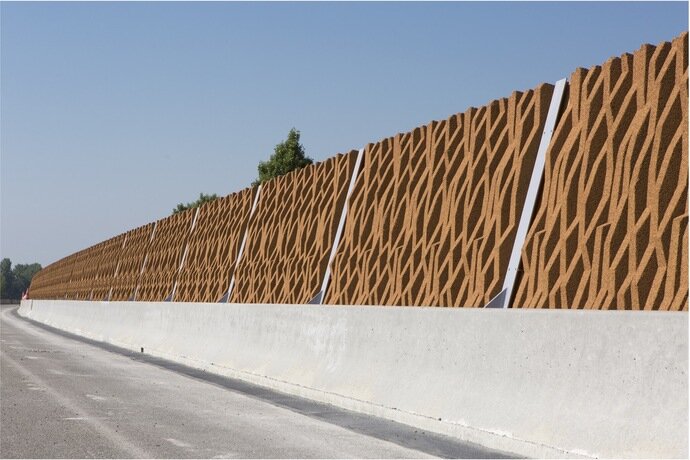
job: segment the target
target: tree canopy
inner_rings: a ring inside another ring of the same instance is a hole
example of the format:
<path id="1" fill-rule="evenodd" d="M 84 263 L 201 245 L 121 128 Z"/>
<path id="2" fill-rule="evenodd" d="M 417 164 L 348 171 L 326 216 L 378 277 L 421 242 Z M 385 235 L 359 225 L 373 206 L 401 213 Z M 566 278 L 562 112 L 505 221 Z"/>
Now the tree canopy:
<path id="1" fill-rule="evenodd" d="M 313 163 L 312 159 L 306 156 L 304 148 L 300 143 L 300 131 L 292 127 L 287 138 L 284 142 L 277 144 L 274 150 L 274 154 L 266 161 L 261 161 L 258 166 L 259 178 L 251 185 L 257 185 L 279 176 L 286 174 L 294 170 L 300 169 Z"/>
<path id="2" fill-rule="evenodd" d="M 300 169 L 313 163 L 313 159 L 307 156 L 304 148 L 300 141 L 300 132 L 293 127 L 289 132 L 286 140 L 276 145 L 273 155 L 266 161 L 259 162 L 258 169 L 259 177 L 251 185 L 259 185 L 269 180 L 283 175 L 295 170 Z M 219 198 L 216 194 L 208 195 L 200 193 L 199 198 L 195 201 L 185 204 L 180 202 L 172 211 L 172 215 L 194 208 Z"/>
<path id="3" fill-rule="evenodd" d="M 172 214 L 176 214 L 182 212 L 186 210 L 195 208 L 219 198 L 216 194 L 207 195 L 203 193 L 200 193 L 199 197 L 196 201 L 184 204 L 183 203 L 179 203 L 176 208 L 173 209 Z"/>
<path id="4" fill-rule="evenodd" d="M 17 264 L 12 270 L 12 261 L 8 258 L 4 258 L 0 263 L 0 298 L 5 299 L 19 300 L 24 292 L 29 288 L 32 279 L 35 274 L 42 269 L 41 265 L 37 263 L 29 264 Z"/>

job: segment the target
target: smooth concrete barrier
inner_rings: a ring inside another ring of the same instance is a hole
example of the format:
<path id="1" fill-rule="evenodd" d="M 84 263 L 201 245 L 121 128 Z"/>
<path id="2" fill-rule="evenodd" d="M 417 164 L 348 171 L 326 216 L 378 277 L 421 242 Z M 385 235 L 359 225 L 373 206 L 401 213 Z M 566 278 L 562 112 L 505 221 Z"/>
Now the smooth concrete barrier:
<path id="1" fill-rule="evenodd" d="M 22 316 L 77 334 L 150 354 L 294 394 L 394 420 L 521 455 L 537 457 L 688 457 L 688 312 L 501 310 L 293 305 L 59 301 L 24 301 L 19 311 Z"/>

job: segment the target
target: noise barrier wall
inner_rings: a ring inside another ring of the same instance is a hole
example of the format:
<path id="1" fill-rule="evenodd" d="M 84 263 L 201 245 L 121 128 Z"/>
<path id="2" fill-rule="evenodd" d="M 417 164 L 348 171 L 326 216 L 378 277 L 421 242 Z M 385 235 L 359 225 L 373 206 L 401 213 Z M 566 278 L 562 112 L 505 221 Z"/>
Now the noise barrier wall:
<path id="1" fill-rule="evenodd" d="M 138 228 L 52 263 L 34 277 L 29 295 L 36 299 L 124 300 L 255 303 L 306 303 L 311 300 L 334 304 L 482 307 L 501 291 L 511 253 L 522 254 L 511 307 L 688 310 L 688 33 L 674 40 L 611 59 L 602 66 L 576 70 L 569 79 L 547 152 L 543 183 L 523 248 L 514 246 L 539 145 L 545 134 L 545 123 L 555 89 L 548 83 L 365 146 L 360 171 L 355 168 L 357 152 L 338 156 L 202 206 Z"/>

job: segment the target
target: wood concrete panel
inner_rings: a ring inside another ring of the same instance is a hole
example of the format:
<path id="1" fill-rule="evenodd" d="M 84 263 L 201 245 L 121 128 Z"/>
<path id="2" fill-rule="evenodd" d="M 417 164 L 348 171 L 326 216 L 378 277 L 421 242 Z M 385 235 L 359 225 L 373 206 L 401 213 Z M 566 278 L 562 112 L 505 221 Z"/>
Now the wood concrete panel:
<path id="1" fill-rule="evenodd" d="M 77 288 L 74 294 L 76 300 L 91 300 L 91 295 L 97 275 L 99 261 L 106 242 L 102 242 L 86 249 L 83 254 L 80 263 L 80 278 L 78 281 Z"/>
<path id="2" fill-rule="evenodd" d="M 39 272 L 35 274 L 31 282 L 30 289 L 30 295 L 32 299 L 48 299 L 47 294 L 55 285 L 55 278 L 57 273 L 59 273 L 59 267 L 58 262 L 62 262 L 64 259 L 59 260 L 42 268 Z"/>
<path id="3" fill-rule="evenodd" d="M 67 290 L 70 279 L 77 257 L 78 252 L 69 256 L 65 260 L 65 264 L 58 277 L 59 283 L 55 288 L 53 293 L 56 297 L 51 298 L 65 299 L 67 295 Z"/>
<path id="4" fill-rule="evenodd" d="M 480 307 L 486 304 L 501 288 L 554 86 L 544 84 L 531 91 L 513 93 L 510 97 L 494 101 L 480 109 L 472 108 L 467 111 L 366 146 L 363 167 L 355 187 L 342 240 L 332 266 L 332 281 L 325 298 L 328 304 Z"/>
<path id="5" fill-rule="evenodd" d="M 30 290 L 30 297 L 36 299 L 65 299 L 67 287 L 69 283 L 73 265 L 78 252 L 65 257 L 53 263 L 42 269 L 39 273 L 35 275 L 31 283 Z"/>
<path id="6" fill-rule="evenodd" d="M 75 295 L 75 281 L 72 279 L 78 277 L 81 271 L 81 263 L 80 265 L 82 251 L 78 251 L 71 256 L 67 270 L 69 271 L 65 275 L 63 291 L 63 297 L 66 299 L 73 299 Z"/>
<path id="7" fill-rule="evenodd" d="M 91 300 L 107 300 L 113 283 L 120 255 L 123 248 L 123 243 L 125 238 L 125 234 L 121 234 L 106 241 L 96 261 L 97 270 L 91 284 L 92 284 Z"/>
<path id="8" fill-rule="evenodd" d="M 133 297 L 140 276 L 142 265 L 146 257 L 146 252 L 149 246 L 154 227 L 154 223 L 150 223 L 130 231 L 125 234 L 126 241 L 118 259 L 117 276 L 115 276 L 111 287 L 110 300 L 129 300 Z"/>
<path id="9" fill-rule="evenodd" d="M 183 266 L 176 279 L 177 283 L 174 301 L 185 302 L 216 302 L 226 294 L 235 269 L 235 264 L 240 245 L 246 230 L 253 201 L 257 188 L 249 188 L 213 201 L 200 207 L 194 230 L 189 239 L 187 255 Z"/>
<path id="10" fill-rule="evenodd" d="M 188 239 L 196 209 L 190 209 L 161 219 L 157 222 L 155 233 L 147 250 L 146 259 L 135 296 L 136 301 L 162 301 L 171 295 L 175 279 L 183 256 L 185 245 Z"/>
<path id="11" fill-rule="evenodd" d="M 32 299 L 45 299 L 44 295 L 49 285 L 52 273 L 51 264 L 43 268 L 37 273 L 33 276 L 30 286 L 30 294 Z"/>
<path id="12" fill-rule="evenodd" d="M 65 298 L 69 300 L 79 300 L 83 298 L 83 293 L 85 286 L 84 279 L 88 261 L 87 258 L 90 247 L 77 252 L 72 263 L 71 271 L 65 294 Z"/>
<path id="13" fill-rule="evenodd" d="M 522 272 L 512 305 L 516 307 L 675 310 L 688 310 L 688 36 L 686 32 L 671 42 L 643 46 L 633 54 L 626 54 L 589 69 L 577 69 L 570 78 L 568 99 L 547 154 L 543 192 L 521 257 Z"/>
<path id="14" fill-rule="evenodd" d="M 52 263 L 45 267 L 35 275 L 31 282 L 30 291 L 31 298 L 38 299 L 55 299 L 60 298 L 56 292 L 63 283 L 66 271 L 66 267 L 69 260 L 69 256 Z"/>
<path id="15" fill-rule="evenodd" d="M 323 279 L 350 179 L 358 152 L 352 151 L 300 169 L 262 184 L 257 208 L 249 224 L 246 246 L 235 273 L 235 284 L 230 301 L 236 303 L 307 303 L 318 293 Z"/>

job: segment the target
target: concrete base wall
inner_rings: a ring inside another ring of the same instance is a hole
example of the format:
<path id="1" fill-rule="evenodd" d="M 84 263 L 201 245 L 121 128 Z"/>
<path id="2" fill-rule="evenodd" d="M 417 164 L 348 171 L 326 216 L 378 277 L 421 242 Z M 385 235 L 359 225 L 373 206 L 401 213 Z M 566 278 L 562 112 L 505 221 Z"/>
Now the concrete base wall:
<path id="1" fill-rule="evenodd" d="M 622 457 L 688 457 L 688 313 L 682 312 L 506 310 L 239 304 L 52 301 L 22 301 L 20 315 L 76 334 L 147 353 L 294 394 L 394 420 L 521 455 L 542 457 L 583 456 Z"/>

